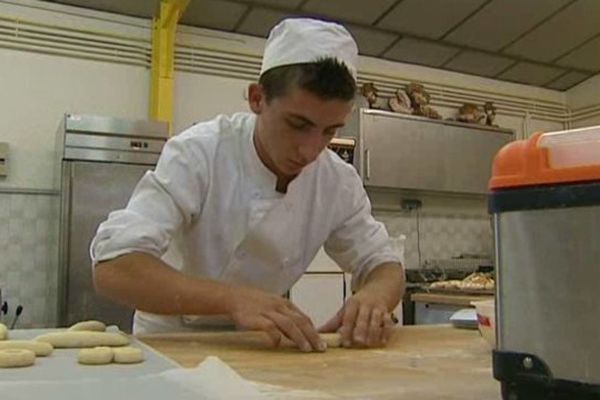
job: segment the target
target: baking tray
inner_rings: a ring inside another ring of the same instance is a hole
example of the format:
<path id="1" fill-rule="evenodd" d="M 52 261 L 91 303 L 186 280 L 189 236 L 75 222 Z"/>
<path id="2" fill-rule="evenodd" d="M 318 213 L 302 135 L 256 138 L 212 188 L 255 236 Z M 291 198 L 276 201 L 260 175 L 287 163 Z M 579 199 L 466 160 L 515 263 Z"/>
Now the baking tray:
<path id="1" fill-rule="evenodd" d="M 488 295 L 495 295 L 495 289 L 455 289 L 435 288 L 431 288 L 423 287 L 423 290 L 428 293 L 440 294 L 459 295 L 483 295 L 481 296 Z"/>
<path id="2" fill-rule="evenodd" d="M 55 381 L 64 381 L 91 378 L 105 380 L 139 377 L 159 373 L 180 366 L 174 362 L 138 340 L 130 336 L 130 345 L 143 349 L 145 359 L 144 363 L 126 365 L 122 364 L 112 364 L 97 366 L 87 366 L 77 363 L 77 354 L 80 349 L 55 349 L 49 357 L 37 357 L 34 366 L 25 368 L 8 368 L 0 370 L 0 383 L 7 381 Z M 65 329 L 29 329 L 25 330 L 10 330 L 9 339 L 20 340 L 30 340 L 42 334 L 61 331 Z M 108 331 L 117 332 L 116 327 L 109 327 Z"/>

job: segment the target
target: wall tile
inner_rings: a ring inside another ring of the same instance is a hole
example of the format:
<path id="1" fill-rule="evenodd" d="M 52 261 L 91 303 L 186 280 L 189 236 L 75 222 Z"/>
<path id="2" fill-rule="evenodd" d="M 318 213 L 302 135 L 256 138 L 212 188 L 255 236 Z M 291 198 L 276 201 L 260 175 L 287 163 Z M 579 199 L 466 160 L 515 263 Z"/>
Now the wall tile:
<path id="1" fill-rule="evenodd" d="M 12 321 L 16 307 L 21 304 L 24 310 L 16 326 L 22 328 L 56 326 L 56 311 L 58 231 L 58 197 L 50 195 L 14 194 L 0 193 L 0 287 L 3 293 L 3 299 L 9 303 L 9 313 L 5 320 L 8 324 Z"/>
<path id="2" fill-rule="evenodd" d="M 437 259 L 449 259 L 464 254 L 484 254 L 491 257 L 492 241 L 492 232 L 489 218 L 475 215 L 455 213 L 448 209 L 448 213 L 437 213 L 419 212 L 419 235 L 417 235 L 417 220 L 416 213 L 396 212 L 386 211 L 374 212 L 375 217 L 386 225 L 390 236 L 406 235 L 405 248 L 405 262 L 407 268 L 419 268 L 419 249 L 417 237 L 419 237 L 421 256 L 421 266 L 428 260 Z"/>
<path id="3" fill-rule="evenodd" d="M 58 196 L 45 195 L 0 194 L 0 285 L 3 291 L 3 297 L 10 303 L 9 323 L 18 304 L 24 305 L 24 312 L 18 323 L 18 327 L 51 327 L 56 325 L 58 229 Z M 445 212 L 431 212 L 423 211 L 419 213 L 419 230 L 421 257 L 421 263 L 434 259 L 450 259 L 464 253 L 477 254 L 491 254 L 492 236 L 489 219 L 482 216 L 463 214 L 449 210 Z M 417 219 L 415 213 L 385 211 L 379 212 L 375 211 L 375 217 L 385 224 L 391 236 L 405 235 L 405 262 L 407 268 L 418 268 L 419 258 L 417 240 Z"/>

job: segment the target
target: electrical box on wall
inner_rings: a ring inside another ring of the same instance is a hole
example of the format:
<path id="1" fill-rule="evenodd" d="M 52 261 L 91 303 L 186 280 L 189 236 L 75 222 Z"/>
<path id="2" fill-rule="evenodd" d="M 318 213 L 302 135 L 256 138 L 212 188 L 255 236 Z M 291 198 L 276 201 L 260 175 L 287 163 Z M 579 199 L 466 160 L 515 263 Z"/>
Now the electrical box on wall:
<path id="1" fill-rule="evenodd" d="M 8 143 L 4 142 L 0 142 L 0 177 L 4 177 L 8 175 L 8 155 L 9 147 Z"/>

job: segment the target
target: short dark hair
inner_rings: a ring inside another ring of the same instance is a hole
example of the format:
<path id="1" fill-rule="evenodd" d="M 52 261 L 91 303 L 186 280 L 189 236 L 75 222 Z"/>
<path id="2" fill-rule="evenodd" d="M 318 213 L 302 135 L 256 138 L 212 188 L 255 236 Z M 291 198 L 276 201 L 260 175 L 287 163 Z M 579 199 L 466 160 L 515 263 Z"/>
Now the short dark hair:
<path id="1" fill-rule="evenodd" d="M 316 62 L 287 65 L 273 68 L 263 73 L 259 79 L 259 83 L 264 89 L 267 102 L 275 98 L 283 96 L 289 93 L 290 89 L 297 87 L 308 91 L 325 100 L 340 99 L 348 102 L 354 98 L 356 90 L 356 83 L 352 75 L 346 65 L 334 58 L 328 58 L 318 59 Z"/>

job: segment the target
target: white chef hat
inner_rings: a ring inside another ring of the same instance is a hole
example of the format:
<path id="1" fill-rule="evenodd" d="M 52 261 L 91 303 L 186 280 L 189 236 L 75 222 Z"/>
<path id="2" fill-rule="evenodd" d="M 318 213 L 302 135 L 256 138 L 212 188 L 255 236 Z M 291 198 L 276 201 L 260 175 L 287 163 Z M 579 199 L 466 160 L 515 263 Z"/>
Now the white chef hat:
<path id="1" fill-rule="evenodd" d="M 270 31 L 265 47 L 260 74 L 279 66 L 313 62 L 325 57 L 331 57 L 343 62 L 356 80 L 356 66 L 358 58 L 358 49 L 356 43 L 350 33 L 340 24 L 307 18 L 289 18 L 282 21 Z"/>

